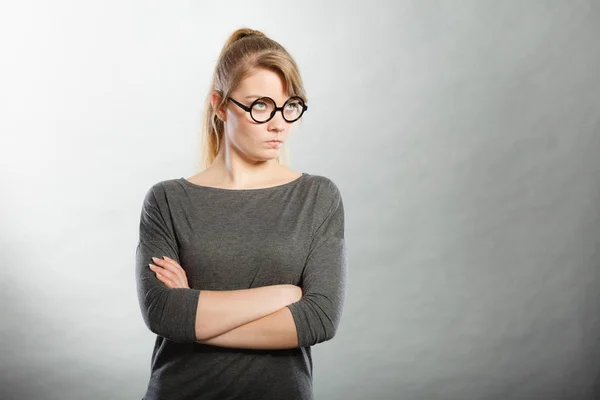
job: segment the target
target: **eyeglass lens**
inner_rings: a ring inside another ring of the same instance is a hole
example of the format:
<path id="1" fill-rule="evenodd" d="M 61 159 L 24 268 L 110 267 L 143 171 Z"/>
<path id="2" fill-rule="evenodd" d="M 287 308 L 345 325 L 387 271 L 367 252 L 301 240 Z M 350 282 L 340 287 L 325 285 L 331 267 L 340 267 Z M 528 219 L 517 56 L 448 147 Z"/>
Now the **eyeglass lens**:
<path id="1" fill-rule="evenodd" d="M 276 106 L 275 102 L 271 98 L 261 98 L 252 105 L 251 114 L 254 119 L 260 122 L 266 121 L 270 119 Z M 304 104 L 300 98 L 291 98 L 283 105 L 283 115 L 285 120 L 292 122 L 299 118 L 303 112 Z"/>

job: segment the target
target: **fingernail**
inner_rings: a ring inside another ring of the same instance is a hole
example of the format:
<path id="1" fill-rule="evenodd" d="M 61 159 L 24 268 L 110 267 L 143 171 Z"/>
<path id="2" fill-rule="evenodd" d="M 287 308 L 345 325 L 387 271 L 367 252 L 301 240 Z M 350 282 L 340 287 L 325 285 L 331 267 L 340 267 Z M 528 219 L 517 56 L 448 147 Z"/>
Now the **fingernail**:
<path id="1" fill-rule="evenodd" d="M 156 262 L 158 260 L 160 260 L 158 258 L 154 257 L 152 257 L 152 260 Z"/>
<path id="2" fill-rule="evenodd" d="M 163 256 L 163 260 L 164 258 L 165 260 L 170 259 L 169 257 L 165 256 Z"/>

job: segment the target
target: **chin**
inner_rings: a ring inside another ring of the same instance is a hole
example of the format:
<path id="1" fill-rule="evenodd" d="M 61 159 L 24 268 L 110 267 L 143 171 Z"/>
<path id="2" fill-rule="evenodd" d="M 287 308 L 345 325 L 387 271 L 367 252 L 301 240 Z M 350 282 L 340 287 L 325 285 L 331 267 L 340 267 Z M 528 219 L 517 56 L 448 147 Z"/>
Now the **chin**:
<path id="1" fill-rule="evenodd" d="M 254 161 L 259 162 L 268 162 L 266 161 L 276 160 L 280 155 L 278 151 L 276 152 L 268 151 L 261 154 L 257 154 L 253 157 Z"/>

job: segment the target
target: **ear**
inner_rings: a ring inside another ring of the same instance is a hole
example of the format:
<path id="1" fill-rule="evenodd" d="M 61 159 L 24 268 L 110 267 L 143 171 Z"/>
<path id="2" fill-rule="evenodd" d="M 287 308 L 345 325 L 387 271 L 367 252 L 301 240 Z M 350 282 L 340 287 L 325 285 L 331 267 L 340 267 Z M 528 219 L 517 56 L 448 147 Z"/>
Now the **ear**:
<path id="1" fill-rule="evenodd" d="M 226 114 L 222 107 L 217 109 L 217 105 L 219 104 L 222 98 L 221 94 L 217 91 L 213 91 L 211 95 L 211 104 L 213 109 L 215 109 L 215 112 L 218 118 L 224 122 L 226 121 Z"/>

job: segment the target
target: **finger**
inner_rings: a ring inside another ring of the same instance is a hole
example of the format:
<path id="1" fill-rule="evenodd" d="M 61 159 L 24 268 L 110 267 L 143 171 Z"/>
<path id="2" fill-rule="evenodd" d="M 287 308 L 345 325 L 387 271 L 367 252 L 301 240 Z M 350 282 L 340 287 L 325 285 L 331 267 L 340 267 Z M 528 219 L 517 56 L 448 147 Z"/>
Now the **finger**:
<path id="1" fill-rule="evenodd" d="M 164 281 L 168 281 L 168 286 L 171 288 L 189 288 L 189 284 L 187 282 L 187 278 L 184 273 L 173 273 L 164 269 L 159 272 L 162 276 Z"/>
<path id="2" fill-rule="evenodd" d="M 159 272 L 156 273 L 158 279 L 166 285 L 167 287 L 172 288 L 173 286 L 170 280 L 165 277 L 164 275 Z"/>
<path id="3" fill-rule="evenodd" d="M 158 278 L 158 274 L 160 274 L 163 278 L 171 280 L 176 276 L 173 272 L 169 271 L 164 268 L 157 266 L 153 264 L 149 264 L 151 270 L 156 273 Z"/>
<path id="4" fill-rule="evenodd" d="M 165 268 L 163 268 L 158 272 L 164 277 L 172 281 L 176 281 L 177 279 L 178 274 L 175 272 L 173 272 Z"/>
<path id="5" fill-rule="evenodd" d="M 171 263 L 172 264 L 177 268 L 185 272 L 181 266 L 173 259 L 169 257 L 165 256 L 163 256 L 163 259 L 167 262 Z"/>
<path id="6" fill-rule="evenodd" d="M 162 264 L 159 266 L 153 266 L 153 264 L 150 264 L 153 271 L 159 272 L 163 275 L 164 279 L 168 279 L 170 284 L 169 287 L 173 288 L 178 287 L 185 288 L 189 288 L 189 284 L 187 282 L 187 277 L 184 270 L 173 260 L 173 262 L 168 261 L 159 259 L 155 257 L 151 258 L 158 264 Z"/>
<path id="7" fill-rule="evenodd" d="M 174 260 L 170 259 L 169 260 L 165 259 L 164 260 L 156 257 L 152 257 L 153 261 L 157 264 L 170 271 L 177 272 L 178 270 L 182 271 L 182 269 Z"/>
<path id="8" fill-rule="evenodd" d="M 170 262 L 156 257 L 151 257 L 154 262 L 154 263 L 169 271 L 176 272 L 178 268 Z"/>

